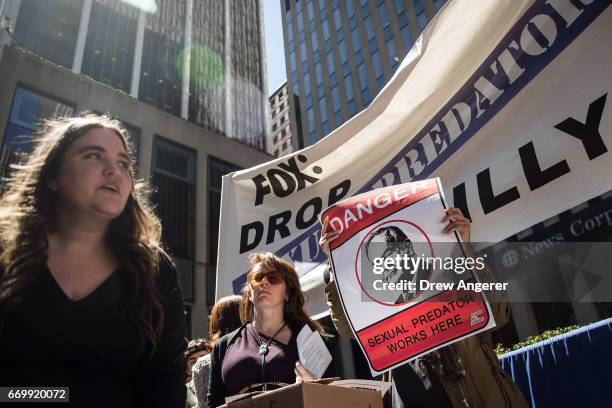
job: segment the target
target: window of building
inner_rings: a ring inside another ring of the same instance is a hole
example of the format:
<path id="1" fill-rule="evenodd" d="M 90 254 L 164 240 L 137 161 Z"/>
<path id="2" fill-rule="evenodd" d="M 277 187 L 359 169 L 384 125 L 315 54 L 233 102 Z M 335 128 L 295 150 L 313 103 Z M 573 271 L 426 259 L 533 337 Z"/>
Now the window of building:
<path id="1" fill-rule="evenodd" d="M 312 132 L 314 128 L 316 131 L 315 117 L 313 108 L 309 108 L 307 113 L 308 119 L 308 127 L 311 132 Z"/>
<path id="2" fill-rule="evenodd" d="M 359 31 L 355 29 L 351 33 L 352 45 L 354 50 L 357 51 L 361 51 L 361 45 L 359 35 Z"/>
<path id="3" fill-rule="evenodd" d="M 311 34 L 311 42 L 313 53 L 319 54 L 318 53 L 319 46 L 318 41 L 317 32 L 315 31 L 314 30 Z"/>
<path id="4" fill-rule="evenodd" d="M 316 129 L 314 129 L 310 131 L 309 136 L 310 140 L 310 144 L 315 144 L 317 141 L 316 133 L 317 135 Z"/>
<path id="5" fill-rule="evenodd" d="M 380 53 L 377 51 L 373 54 L 372 55 L 372 59 L 374 67 L 374 72 L 377 83 L 379 90 L 383 88 L 379 85 L 380 80 L 384 86 L 384 84 L 383 69 L 380 57 Z"/>
<path id="6" fill-rule="evenodd" d="M 163 241 L 176 263 L 185 299 L 190 300 L 194 299 L 195 243 L 196 204 L 195 197 L 196 193 L 195 178 L 196 152 L 183 146 L 167 140 L 159 136 L 154 137 L 152 173 L 152 184 L 156 188 L 151 197 L 163 225 Z"/>
<path id="7" fill-rule="evenodd" d="M 338 8 L 334 10 L 333 13 L 334 22 L 336 30 L 340 29 L 342 26 L 342 22 L 341 18 L 340 9 Z"/>
<path id="8" fill-rule="evenodd" d="M 396 13 L 398 15 L 404 11 L 405 10 L 404 5 L 404 0 L 394 0 L 394 4 Z"/>
<path id="9" fill-rule="evenodd" d="M 325 97 L 321 97 L 319 100 L 320 120 L 323 122 L 328 120 L 327 108 L 326 103 L 326 99 Z"/>
<path id="10" fill-rule="evenodd" d="M 329 24 L 327 19 L 326 19 L 322 21 L 323 37 L 324 41 L 328 41 L 330 39 L 330 35 Z"/>
<path id="11" fill-rule="evenodd" d="M 342 29 L 343 28 L 339 28 L 336 33 L 337 41 L 340 41 L 344 40 L 344 33 Z"/>
<path id="12" fill-rule="evenodd" d="M 126 92 L 130 91 L 134 54 L 134 46 L 136 38 L 137 15 L 135 11 L 130 15 L 119 13 L 107 6 L 97 2 L 93 2 L 90 16 L 81 72 L 99 81 Z"/>
<path id="13" fill-rule="evenodd" d="M 167 112 L 179 116 L 181 107 L 181 79 L 176 65 L 184 46 L 184 29 L 185 9 L 177 2 L 166 1 L 158 3 L 161 9 L 155 14 L 148 14 L 144 35 L 139 90 L 139 99 Z M 170 14 L 176 24 L 169 24 L 165 20 Z M 158 27 L 168 25 L 167 30 L 161 31 Z"/>
<path id="14" fill-rule="evenodd" d="M 387 51 L 389 58 L 389 63 L 392 67 L 392 71 L 396 69 L 398 64 L 398 61 L 396 61 L 397 53 L 394 39 L 392 38 L 386 42 Z"/>
<path id="15" fill-rule="evenodd" d="M 375 37 L 375 33 L 372 21 L 372 17 L 370 16 L 368 16 L 365 20 L 365 22 L 367 38 L 369 40 Z"/>
<path id="16" fill-rule="evenodd" d="M 336 127 L 340 126 L 343 122 L 344 121 L 342 115 L 341 111 L 337 111 L 339 112 L 335 112 L 334 117 L 335 115 L 335 123 Z"/>
<path id="17" fill-rule="evenodd" d="M 285 115 L 284 117 L 283 115 L 280 119 L 280 123 L 283 124 L 285 123 L 286 119 Z"/>
<path id="18" fill-rule="evenodd" d="M 327 120 L 323 122 L 322 121 L 321 127 L 322 131 L 322 135 L 324 138 L 328 134 L 330 129 L 329 128 L 329 124 Z"/>
<path id="19" fill-rule="evenodd" d="M 307 11 L 308 21 L 312 21 L 314 18 L 314 10 L 313 6 L 312 1 L 308 1 L 307 4 Z"/>
<path id="20" fill-rule="evenodd" d="M 303 20 L 303 16 L 301 10 L 298 10 L 297 15 L 296 13 L 297 20 L 297 24 L 298 32 L 301 33 L 302 33 L 304 29 Z"/>
<path id="21" fill-rule="evenodd" d="M 279 106 L 279 111 L 282 111 L 284 108 L 284 102 L 281 102 Z"/>
<path id="22" fill-rule="evenodd" d="M 378 17 L 380 21 L 381 26 L 384 28 L 389 26 L 390 25 L 389 20 L 389 18 L 386 6 L 385 6 L 384 2 L 377 4 Z"/>
<path id="23" fill-rule="evenodd" d="M 272 131 L 276 131 L 278 127 L 278 126 L 275 122 L 272 127 Z"/>
<path id="24" fill-rule="evenodd" d="M 434 8 L 436 11 L 440 10 L 446 1 L 447 0 L 434 0 Z"/>
<path id="25" fill-rule="evenodd" d="M 361 90 L 362 97 L 364 105 L 365 106 L 369 105 L 372 100 L 372 98 L 370 94 L 369 90 L 366 86 L 366 88 Z"/>
<path id="26" fill-rule="evenodd" d="M 413 0 L 413 4 L 415 9 L 417 20 L 418 23 L 422 31 L 426 26 L 427 24 L 427 18 L 425 14 L 425 9 L 422 0 Z"/>
<path id="27" fill-rule="evenodd" d="M 293 42 L 294 37 L 293 34 L 293 26 L 292 21 L 288 21 L 287 24 L 287 36 L 288 42 Z"/>
<path id="28" fill-rule="evenodd" d="M 408 19 L 407 15 L 405 11 L 402 11 L 398 16 L 398 22 L 400 29 L 401 29 L 407 26 L 409 22 Z"/>
<path id="29" fill-rule="evenodd" d="M 355 16 L 355 12 L 354 8 L 353 3 L 354 0 L 345 0 L 345 5 L 348 17 L 350 18 L 354 16 Z"/>
<path id="30" fill-rule="evenodd" d="M 208 155 L 208 257 L 209 261 L 208 269 L 208 273 L 206 277 L 206 296 L 208 305 L 212 305 L 215 299 L 216 277 L 217 254 L 218 242 L 219 225 L 221 205 L 221 198 L 222 176 L 241 169 L 240 167 Z M 278 149 L 274 154 L 278 156 Z"/>
<path id="31" fill-rule="evenodd" d="M 291 72 L 295 72 L 297 68 L 296 65 L 296 57 L 295 52 L 290 52 L 290 66 Z"/>
<path id="32" fill-rule="evenodd" d="M 50 61 L 68 68 L 72 68 L 83 2 L 79 1 L 52 0 L 44 1 L 22 1 L 14 33 L 17 44 L 30 50 Z"/>
<path id="33" fill-rule="evenodd" d="M 339 111 L 341 107 L 340 103 L 340 99 L 338 87 L 333 87 L 331 91 L 332 95 L 332 103 L 334 112 L 335 112 Z"/>
<path id="34" fill-rule="evenodd" d="M 316 83 L 317 85 L 321 85 L 323 83 L 323 79 L 322 70 L 321 64 L 317 64 L 316 66 L 315 64 L 315 75 Z"/>
<path id="35" fill-rule="evenodd" d="M 400 31 L 406 50 L 410 50 L 411 49 L 413 44 L 412 35 L 410 32 L 410 26 L 406 24 Z"/>
<path id="36" fill-rule="evenodd" d="M 354 98 L 353 86 L 351 77 L 350 75 L 344 78 L 344 79 L 346 94 L 347 99 L 349 99 L 349 100 Z"/>
<path id="37" fill-rule="evenodd" d="M 40 121 L 51 117 L 70 116 L 74 113 L 74 107 L 63 103 L 25 88 L 17 87 L 13 101 L 8 122 L 6 128 L 0 156 L 0 182 L 10 175 L 10 165 L 21 161 L 27 154 L 31 152 L 32 144 L 32 135 L 37 128 Z"/>
<path id="38" fill-rule="evenodd" d="M 365 19 L 370 16 L 370 8 L 369 8 L 367 0 L 363 1 L 361 1 L 361 8 L 362 18 Z"/>
<path id="39" fill-rule="evenodd" d="M 304 74 L 304 79 L 305 93 L 306 95 L 310 95 L 312 92 L 311 93 L 310 75 L 307 73 Z"/>
<path id="40" fill-rule="evenodd" d="M 350 117 L 354 116 L 357 112 L 356 103 L 354 99 L 350 99 L 348 102 L 349 117 Z"/>
<path id="41" fill-rule="evenodd" d="M 301 61 L 303 62 L 307 61 L 307 53 L 305 40 L 300 43 L 300 51 Z"/>
<path id="42" fill-rule="evenodd" d="M 326 55 L 327 64 L 328 72 L 330 73 L 335 71 L 334 61 L 333 54 L 332 52 L 328 52 Z"/>
<path id="43" fill-rule="evenodd" d="M 345 41 L 340 41 L 338 45 L 339 49 L 340 60 L 341 64 L 342 64 L 348 61 L 347 50 Z"/>
<path id="44" fill-rule="evenodd" d="M 360 87 L 361 90 L 366 89 L 368 85 L 367 71 L 366 70 L 365 64 L 361 64 L 358 68 L 358 75 L 359 79 Z"/>
<path id="45" fill-rule="evenodd" d="M 377 38 L 372 38 L 371 40 L 370 38 L 368 45 L 369 49 L 369 53 L 372 54 L 378 50 L 378 45 L 376 39 Z"/>

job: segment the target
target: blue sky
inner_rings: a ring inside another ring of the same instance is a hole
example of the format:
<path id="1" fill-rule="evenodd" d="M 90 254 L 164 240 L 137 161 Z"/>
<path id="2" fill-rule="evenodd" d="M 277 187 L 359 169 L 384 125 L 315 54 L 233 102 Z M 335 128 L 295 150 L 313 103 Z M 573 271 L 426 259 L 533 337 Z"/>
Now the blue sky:
<path id="1" fill-rule="evenodd" d="M 264 25 L 266 41 L 267 78 L 268 82 L 268 91 L 270 95 L 279 87 L 286 78 L 285 60 L 283 36 L 281 9 L 280 0 L 262 0 L 264 7 Z"/>

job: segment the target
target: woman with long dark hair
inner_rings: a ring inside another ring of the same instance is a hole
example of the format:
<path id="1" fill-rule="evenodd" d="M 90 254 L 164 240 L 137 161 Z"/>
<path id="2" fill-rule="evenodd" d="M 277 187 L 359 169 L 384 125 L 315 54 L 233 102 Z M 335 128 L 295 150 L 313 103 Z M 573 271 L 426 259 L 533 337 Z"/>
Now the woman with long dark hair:
<path id="1" fill-rule="evenodd" d="M 222 298 L 215 304 L 211 312 L 208 323 L 208 333 L 209 337 L 205 344 L 205 355 L 197 359 L 192 371 L 193 377 L 192 382 L 194 386 L 195 396 L 197 400 L 197 406 L 201 408 L 206 408 L 211 364 L 211 353 L 214 347 L 221 337 L 235 330 L 241 326 L 240 315 L 240 310 L 241 296 L 235 295 L 231 295 Z"/>
<path id="2" fill-rule="evenodd" d="M 240 314 L 243 325 L 237 330 L 221 338 L 214 347 L 211 357 L 211 369 L 208 396 L 208 407 L 215 407 L 223 404 L 225 397 L 256 389 L 269 389 L 305 379 L 312 379 L 311 375 L 299 362 L 296 338 L 300 330 L 307 324 L 312 330 L 322 331 L 321 325 L 309 318 L 304 309 L 304 298 L 297 273 L 291 263 L 271 253 L 253 253 L 249 258 L 251 269 L 247 276 L 247 283 L 243 289 Z"/>
<path id="3" fill-rule="evenodd" d="M 36 145 L 25 161 L 14 168 L 7 190 L 0 200 L 0 368 L 0 386 L 28 386 L 69 387 L 70 405 L 93 407 L 183 407 L 185 402 L 185 328 L 183 300 L 175 269 L 160 244 L 161 226 L 145 197 L 144 184 L 134 183 L 129 135 L 119 122 L 104 116 L 86 114 L 79 117 L 55 119 L 45 122 L 35 139 Z"/>

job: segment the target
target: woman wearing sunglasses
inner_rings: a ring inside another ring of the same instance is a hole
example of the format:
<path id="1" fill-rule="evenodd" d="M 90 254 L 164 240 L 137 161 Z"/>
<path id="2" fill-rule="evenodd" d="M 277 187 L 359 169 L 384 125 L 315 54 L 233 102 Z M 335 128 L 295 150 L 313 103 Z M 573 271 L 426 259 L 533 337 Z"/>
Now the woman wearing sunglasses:
<path id="1" fill-rule="evenodd" d="M 291 263 L 271 253 L 253 253 L 249 258 L 251 268 L 242 295 L 240 314 L 243 325 L 235 331 L 221 338 L 212 353 L 208 400 L 208 407 L 214 407 L 224 404 L 225 397 L 253 390 L 271 389 L 294 382 L 313 378 L 299 362 L 296 337 L 305 324 L 313 330 L 322 331 L 320 325 L 309 318 L 304 309 L 304 298 L 296 271 Z"/>

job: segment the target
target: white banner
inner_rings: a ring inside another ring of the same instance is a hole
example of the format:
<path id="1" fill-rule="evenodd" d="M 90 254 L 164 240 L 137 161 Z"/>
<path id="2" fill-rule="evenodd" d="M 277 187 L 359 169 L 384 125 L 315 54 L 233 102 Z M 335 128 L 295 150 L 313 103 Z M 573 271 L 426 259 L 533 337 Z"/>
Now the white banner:
<path id="1" fill-rule="evenodd" d="M 216 298 L 238 291 L 244 282 L 248 254 L 253 251 L 271 251 L 300 263 L 319 263 L 325 259 L 318 245 L 320 211 L 339 200 L 376 188 L 439 176 L 451 206 L 459 207 L 473 220 L 472 240 L 476 242 L 497 242 L 534 224 L 612 189 L 612 152 L 612 126 L 611 101 L 606 99 L 612 80 L 612 13 L 609 0 L 483 1 L 455 0 L 448 2 L 423 33 L 394 76 L 369 107 L 316 144 L 291 155 L 223 177 Z M 303 279 L 310 282 L 309 296 L 311 301 L 309 311 L 314 315 L 325 312 L 322 287 L 323 268 L 316 268 L 314 277 L 305 272 Z"/>

